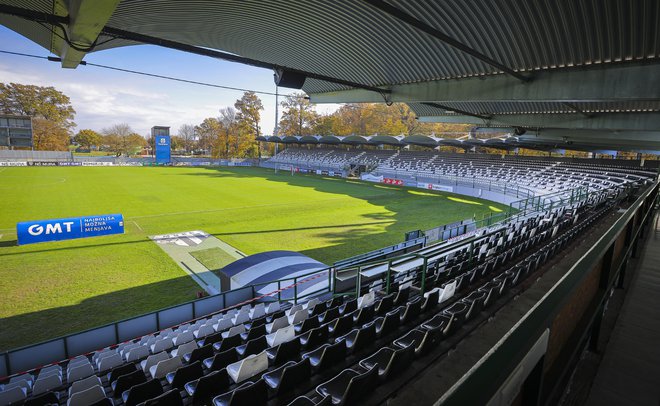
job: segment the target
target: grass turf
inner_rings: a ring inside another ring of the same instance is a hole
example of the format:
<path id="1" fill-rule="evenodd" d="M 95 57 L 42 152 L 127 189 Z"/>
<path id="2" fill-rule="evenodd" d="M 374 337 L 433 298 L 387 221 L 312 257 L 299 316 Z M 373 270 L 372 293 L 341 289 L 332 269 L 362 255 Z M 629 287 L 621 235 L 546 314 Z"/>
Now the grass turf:
<path id="1" fill-rule="evenodd" d="M 192 299 L 199 287 L 147 236 L 193 230 L 204 230 L 247 254 L 277 249 L 296 250 L 326 263 L 402 241 L 405 231 L 428 228 L 504 209 L 501 204 L 454 195 L 332 178 L 298 175 L 257 168 L 129 167 L 9 167 L 0 169 L 0 319 L 0 350 L 5 350 L 122 319 Z M 122 212 L 125 217 L 126 233 L 121 235 L 21 246 L 15 246 L 15 224 L 20 221 Z"/>
<path id="2" fill-rule="evenodd" d="M 204 249 L 201 250 L 191 251 L 190 254 L 205 267 L 209 270 L 213 271 L 218 270 L 222 268 L 230 263 L 235 261 L 237 259 L 232 256 L 228 254 L 220 248 L 216 247 L 212 248 Z"/>

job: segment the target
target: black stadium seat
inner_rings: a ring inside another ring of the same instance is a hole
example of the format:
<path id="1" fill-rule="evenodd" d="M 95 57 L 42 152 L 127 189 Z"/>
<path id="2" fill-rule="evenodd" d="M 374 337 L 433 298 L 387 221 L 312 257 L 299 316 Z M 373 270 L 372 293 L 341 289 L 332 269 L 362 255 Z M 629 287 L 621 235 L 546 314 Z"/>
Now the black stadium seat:
<path id="1" fill-rule="evenodd" d="M 146 382 L 146 378 L 144 372 L 140 370 L 136 370 L 128 374 L 119 376 L 116 380 L 111 383 L 111 387 L 114 391 L 114 398 L 121 398 L 123 393 L 132 387 L 136 385 L 141 384 Z"/>
<path id="2" fill-rule="evenodd" d="M 195 381 L 189 382 L 184 386 L 186 391 L 192 398 L 193 405 L 204 404 L 227 389 L 230 385 L 230 380 L 226 369 L 222 369 L 220 370 L 211 372 L 211 373 L 202 377 Z"/>
<path id="3" fill-rule="evenodd" d="M 286 393 L 294 389 L 298 385 L 308 380 L 311 375 L 311 365 L 309 359 L 304 359 L 298 362 L 290 361 L 278 368 L 269 372 L 263 374 L 262 377 L 266 384 L 277 394 L 281 394 Z"/>
<path id="4" fill-rule="evenodd" d="M 268 394 L 267 386 L 262 378 L 254 382 L 246 382 L 242 384 L 234 390 L 218 396 L 213 399 L 213 404 L 216 406 L 241 406 L 245 405 L 254 406 L 259 406 L 267 404 Z"/>
<path id="5" fill-rule="evenodd" d="M 147 400 L 163 394 L 163 389 L 159 381 L 155 379 L 150 379 L 152 380 L 133 386 L 122 394 L 122 400 L 126 406 L 134 406 Z"/>
<path id="6" fill-rule="evenodd" d="M 222 369 L 226 367 L 226 366 L 239 360 L 238 355 L 233 347 L 223 352 L 216 354 L 211 358 L 208 358 L 203 361 L 204 366 L 209 370 L 214 371 Z"/>
<path id="7" fill-rule="evenodd" d="M 207 358 L 213 357 L 213 349 L 212 344 L 206 344 L 203 346 L 195 349 L 190 353 L 184 354 L 183 358 L 185 362 L 189 363 L 193 363 L 197 361 L 202 361 Z"/>
<path id="8" fill-rule="evenodd" d="M 147 400 L 139 406 L 183 406 L 183 402 L 180 394 L 178 390 L 170 390 L 157 397 Z"/>
<path id="9" fill-rule="evenodd" d="M 378 369 L 374 367 L 363 373 L 351 369 L 347 369 L 343 371 L 333 379 L 322 384 L 317 387 L 317 392 L 323 396 L 331 396 L 333 405 L 353 405 L 358 404 L 358 400 L 370 393 L 376 386 L 378 382 Z"/>
<path id="10" fill-rule="evenodd" d="M 166 378 L 167 382 L 174 388 L 180 390 L 184 390 L 184 385 L 189 382 L 200 378 L 203 374 L 202 366 L 200 361 L 195 361 L 194 363 L 178 368 L 175 372 L 167 373 Z"/>
<path id="11" fill-rule="evenodd" d="M 275 347 L 268 348 L 266 352 L 272 366 L 277 366 L 285 362 L 293 359 L 300 354 L 301 345 L 300 340 L 294 338 L 292 341 L 284 342 Z"/>
<path id="12" fill-rule="evenodd" d="M 387 347 L 382 348 L 371 356 L 360 361 L 360 366 L 368 370 L 374 367 L 378 367 L 378 375 L 380 380 L 384 381 L 395 375 L 400 373 L 406 369 L 412 363 L 414 355 L 415 347 L 411 345 L 403 348 L 395 349 Z"/>
<path id="13" fill-rule="evenodd" d="M 111 370 L 111 372 L 107 374 L 108 382 L 114 382 L 119 376 L 128 374 L 136 370 L 137 369 L 134 363 L 128 363 L 117 367 Z"/>
<path id="14" fill-rule="evenodd" d="M 59 400 L 55 392 L 50 391 L 45 393 L 44 393 L 32 398 L 27 399 L 23 405 L 26 406 L 42 406 L 54 404 L 59 404 Z"/>

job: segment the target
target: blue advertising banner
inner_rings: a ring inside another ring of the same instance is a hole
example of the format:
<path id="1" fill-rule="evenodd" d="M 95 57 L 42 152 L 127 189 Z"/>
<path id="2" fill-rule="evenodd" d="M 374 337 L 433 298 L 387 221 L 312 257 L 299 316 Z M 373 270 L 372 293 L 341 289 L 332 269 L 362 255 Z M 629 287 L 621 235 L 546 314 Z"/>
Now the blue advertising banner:
<path id="1" fill-rule="evenodd" d="M 155 135 L 155 149 L 156 163 L 170 163 L 171 159 L 170 136 L 164 135 Z"/>
<path id="2" fill-rule="evenodd" d="M 17 228 L 18 244 L 21 245 L 44 242 L 74 239 L 124 233 L 124 226 L 123 217 L 120 213 L 107 215 L 91 216 L 71 218 L 30 221 L 17 223 Z"/>

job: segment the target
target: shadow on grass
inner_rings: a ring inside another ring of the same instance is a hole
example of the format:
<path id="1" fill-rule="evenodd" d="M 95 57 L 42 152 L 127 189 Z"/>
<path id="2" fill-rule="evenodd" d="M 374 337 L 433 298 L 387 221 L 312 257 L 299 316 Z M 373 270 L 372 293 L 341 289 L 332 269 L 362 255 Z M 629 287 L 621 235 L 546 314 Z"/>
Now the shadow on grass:
<path id="1" fill-rule="evenodd" d="M 149 284 L 116 291 L 87 298 L 76 304 L 27 313 L 3 318 L 0 319 L 0 352 L 32 344 L 114 322 L 185 302 L 195 299 L 195 293 L 202 289 L 188 275 Z"/>
<path id="2" fill-rule="evenodd" d="M 328 264 L 355 255 L 401 242 L 406 232 L 420 229 L 425 230 L 442 225 L 492 212 L 492 208 L 503 208 L 507 206 L 480 199 L 451 193 L 425 190 L 424 193 L 413 193 L 418 188 L 387 186 L 369 182 L 336 178 L 331 182 L 317 175 L 299 174 L 292 175 L 284 170 L 276 174 L 274 170 L 262 168 L 230 168 L 207 167 L 204 171 L 185 174 L 191 176 L 207 176 L 213 178 L 260 178 L 268 181 L 284 183 L 291 186 L 312 188 L 319 192 L 347 195 L 384 209 L 389 213 L 362 214 L 364 221 L 353 224 L 273 230 L 216 234 L 216 236 L 226 235 L 255 234 L 267 232 L 306 230 L 318 229 L 320 233 L 316 237 L 331 241 L 327 246 L 301 251 L 304 254 Z M 383 231 L 375 231 L 368 226 L 385 226 Z M 325 220 L 321 213 L 319 221 Z M 281 247 L 271 247 L 276 250 Z"/>

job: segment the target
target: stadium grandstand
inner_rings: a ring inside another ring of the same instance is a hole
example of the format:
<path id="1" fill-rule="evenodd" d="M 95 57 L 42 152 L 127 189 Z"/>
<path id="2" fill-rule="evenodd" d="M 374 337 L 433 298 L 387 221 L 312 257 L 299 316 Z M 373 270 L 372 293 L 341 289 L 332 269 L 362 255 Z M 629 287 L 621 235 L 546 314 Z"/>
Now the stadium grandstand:
<path id="1" fill-rule="evenodd" d="M 275 70 L 277 85 L 302 88 L 314 102 L 406 102 L 422 121 L 462 123 L 508 131 L 509 138 L 452 140 L 433 136 L 263 136 L 259 140 L 285 146 L 269 159 L 244 162 L 279 171 L 320 175 L 319 181 L 332 182 L 331 177 L 359 179 L 386 188 L 431 189 L 503 203 L 510 208 L 498 217 L 427 230 L 401 244 L 327 265 L 301 254 L 281 250 L 248 256 L 222 269 L 230 290 L 144 315 L 0 354 L 0 405 L 378 405 L 455 405 L 658 404 L 657 379 L 660 375 L 658 255 L 660 244 L 658 161 L 641 156 L 660 151 L 660 86 L 658 22 L 660 3 L 649 1 L 457 1 L 439 2 L 401 0 L 252 2 L 102 1 L 0 0 L 0 22 L 52 51 L 64 68 L 76 68 L 88 53 L 142 42 Z M 633 152 L 636 159 L 580 159 L 479 153 L 481 147 L 509 150 L 524 148 L 552 151 L 569 148 L 604 155 L 608 150 Z M 46 160 L 76 162 L 70 154 L 34 156 L 20 151 L 0 151 L 2 161 Z M 464 149 L 466 153 L 439 152 L 441 145 Z"/>

